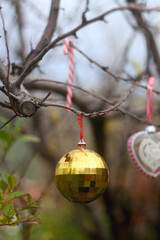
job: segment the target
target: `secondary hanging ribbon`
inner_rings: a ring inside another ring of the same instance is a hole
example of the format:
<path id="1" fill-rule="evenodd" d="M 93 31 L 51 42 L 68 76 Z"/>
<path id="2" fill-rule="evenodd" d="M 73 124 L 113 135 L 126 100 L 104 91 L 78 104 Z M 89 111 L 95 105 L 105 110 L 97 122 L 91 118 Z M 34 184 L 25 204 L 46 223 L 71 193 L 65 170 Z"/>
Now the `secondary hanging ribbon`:
<path id="1" fill-rule="evenodd" d="M 153 91 L 153 85 L 155 81 L 155 77 L 149 77 L 147 89 L 147 119 L 148 123 L 152 123 L 152 107 Z"/>
<path id="2" fill-rule="evenodd" d="M 81 128 L 80 135 L 80 140 L 83 141 L 83 117 L 81 113 L 80 111 L 78 119 L 80 130 Z"/>
<path id="3" fill-rule="evenodd" d="M 67 38 L 64 42 L 64 55 L 68 55 L 69 53 L 69 67 L 68 84 L 67 88 L 66 103 L 67 107 L 71 107 L 72 99 L 72 88 L 73 78 L 73 74 L 74 58 L 74 49 L 72 45 L 72 40 L 71 42 L 70 38 Z M 67 109 L 68 112 L 71 110 Z"/>

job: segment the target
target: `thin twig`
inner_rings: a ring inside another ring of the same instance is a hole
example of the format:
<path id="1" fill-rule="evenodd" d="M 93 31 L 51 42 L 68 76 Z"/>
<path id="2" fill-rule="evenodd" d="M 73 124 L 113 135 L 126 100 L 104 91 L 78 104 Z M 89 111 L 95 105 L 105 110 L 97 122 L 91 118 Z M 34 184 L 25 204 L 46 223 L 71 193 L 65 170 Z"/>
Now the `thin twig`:
<path id="1" fill-rule="evenodd" d="M 0 91 L 4 93 L 4 94 L 8 96 L 5 90 L 4 86 L 0 86 Z"/>
<path id="2" fill-rule="evenodd" d="M 3 15 L 1 8 L 0 6 L 0 14 L 2 22 L 4 35 L 5 39 L 5 43 L 7 55 L 7 59 L 8 63 L 7 72 L 6 85 L 7 93 L 10 103 L 12 107 L 12 108 L 16 114 L 16 115 L 21 116 L 17 111 L 13 103 L 10 93 L 10 84 L 9 80 L 10 72 L 10 56 L 8 44 L 7 33 L 5 26 L 5 23 Z"/>
<path id="3" fill-rule="evenodd" d="M 152 54 L 153 59 L 157 68 L 158 73 L 160 73 L 160 57 L 156 42 L 154 36 L 154 35 L 149 26 L 148 23 L 144 20 L 142 15 L 141 12 L 133 10 L 131 10 L 132 13 L 135 18 L 136 21 L 139 28 L 143 34 L 146 40 L 147 45 L 147 49 L 149 49 L 151 54 Z"/>
<path id="4" fill-rule="evenodd" d="M 44 102 L 48 99 L 51 94 L 51 92 L 50 92 L 41 100 L 40 104 Z"/>
<path id="5" fill-rule="evenodd" d="M 82 15 L 82 22 L 85 23 L 87 21 L 86 16 L 86 14 L 89 10 L 89 0 L 86 0 L 86 6 L 85 10 Z"/>
<path id="6" fill-rule="evenodd" d="M 98 95 L 85 89 L 73 84 L 70 84 L 62 82 L 52 80 L 44 79 L 40 79 L 38 80 L 39 79 L 31 81 L 28 84 L 27 82 L 25 86 L 33 89 L 34 85 L 32 84 L 37 83 L 41 83 L 41 82 L 45 84 L 48 83 L 62 85 L 67 86 L 69 85 L 78 90 L 87 94 L 88 95 L 89 95 L 95 98 L 105 102 L 111 105 L 114 105 L 114 103 L 110 100 L 105 97 L 101 96 Z M 141 79 L 140 81 L 136 82 L 136 85 L 134 81 L 134 83 L 136 86 L 137 87 L 139 86 L 139 82 L 143 80 Z M 40 87 L 38 86 L 40 85 L 36 86 L 34 87 Z"/>
<path id="7" fill-rule="evenodd" d="M 89 113 L 82 112 L 83 116 L 88 117 L 96 117 L 101 116 L 105 114 L 115 110 L 116 109 L 118 109 L 120 112 L 121 110 L 119 107 L 130 95 L 135 89 L 138 85 L 141 80 L 139 80 L 123 98 L 123 99 L 119 101 L 119 102 L 115 104 L 111 103 L 110 104 L 114 105 L 113 106 L 108 108 L 108 109 L 95 112 Z M 80 111 L 77 110 L 73 108 L 70 108 L 64 105 L 60 104 L 47 103 L 43 103 L 40 105 L 45 107 L 52 106 L 59 107 L 63 108 L 68 109 L 77 114 L 79 114 Z"/>
<path id="8" fill-rule="evenodd" d="M 40 106 L 45 107 L 56 107 L 60 108 L 67 109 L 74 113 L 78 116 L 80 112 L 83 116 L 88 117 L 98 117 L 102 115 L 100 114 L 99 116 L 99 112 L 87 113 L 83 112 L 73 108 L 70 108 L 65 105 L 60 104 L 48 103 L 44 103 Z M 117 107 L 117 111 L 121 113 L 129 116 L 138 121 L 143 123 L 148 124 L 148 123 L 145 119 L 141 118 L 135 114 L 128 111 L 120 107 Z M 160 125 L 157 125 L 155 124 L 156 127 L 160 127 Z"/>
<path id="9" fill-rule="evenodd" d="M 141 80 L 137 81 L 136 83 L 131 89 L 124 97 L 125 98 L 121 98 L 123 99 L 121 100 L 113 106 L 112 106 L 106 110 L 103 110 L 98 113 L 104 114 L 110 111 L 112 111 L 118 108 L 121 104 L 125 102 L 126 100 L 136 88 L 139 84 Z"/>
<path id="10" fill-rule="evenodd" d="M 85 89 L 73 84 L 69 84 L 64 82 L 54 81 L 56 80 L 41 79 L 38 79 L 28 82 L 25 84 L 26 88 L 32 88 L 33 90 L 34 86 L 34 82 L 35 83 L 44 83 L 44 84 L 48 83 L 61 85 L 65 86 L 69 86 L 67 85 L 71 86 L 76 89 L 82 92 L 86 93 L 86 94 L 98 99 L 110 104 L 112 104 L 111 102 L 104 97 L 102 97 L 96 94 Z M 39 88 L 38 87 L 38 84 L 36 84 L 37 86 L 35 86 L 35 87 Z"/>
<path id="11" fill-rule="evenodd" d="M 0 6 L 0 14 L 2 22 L 4 35 L 5 39 L 5 43 L 7 55 L 8 66 L 7 67 L 7 77 L 6 86 L 8 94 L 9 100 L 10 98 L 9 87 L 9 83 L 10 69 L 10 57 L 8 44 L 7 33 L 5 26 L 5 23 L 1 8 Z"/>
<path id="12" fill-rule="evenodd" d="M 2 81 L 3 85 L 6 85 L 7 76 L 7 72 L 5 67 L 1 60 L 0 61 L 0 80 Z"/>
<path id="13" fill-rule="evenodd" d="M 7 96 L 8 96 L 7 89 L 6 90 L 5 86 L 1 86 L 3 87 L 0 87 L 0 91 L 2 92 Z M 14 99 L 19 100 L 18 96 L 17 96 L 10 92 L 10 96 Z M 12 109 L 12 108 L 11 107 L 11 109 Z"/>
<path id="14" fill-rule="evenodd" d="M 35 49 L 30 52 L 26 58 L 24 62 L 24 67 L 26 67 L 30 61 L 36 57 L 51 41 L 53 34 L 55 30 L 58 16 L 59 11 L 59 7 L 60 1 L 58 0 L 52 0 L 51 2 L 50 11 L 46 27 L 42 36 Z"/>
<path id="15" fill-rule="evenodd" d="M 41 107 L 55 107 L 67 109 L 74 113 L 78 115 L 80 111 L 76 109 L 65 106 L 67 105 L 62 104 L 48 103 L 43 103 L 42 102 Z"/>
<path id="16" fill-rule="evenodd" d="M 10 105 L 7 103 L 0 102 L 0 106 L 2 106 L 4 108 L 12 109 L 11 105 Z"/>
<path id="17" fill-rule="evenodd" d="M 22 11 L 22 5 L 21 7 L 22 2 L 21 0 L 17 0 L 15 1 L 14 1 L 16 12 L 18 29 L 19 33 L 20 45 L 21 45 L 19 50 L 19 54 L 22 60 L 24 60 L 25 56 L 25 39 L 23 34 L 24 22 L 24 15 Z"/>
<path id="18" fill-rule="evenodd" d="M 110 71 L 108 66 L 106 66 L 106 67 L 100 64 L 91 58 L 76 46 L 74 45 L 73 44 L 74 49 L 75 49 L 90 62 L 94 64 L 98 67 L 103 71 L 107 73 L 115 79 L 120 80 L 122 80 L 126 82 L 130 82 L 131 84 L 135 84 L 135 81 L 129 78 L 127 78 L 117 75 Z M 143 89 L 147 90 L 147 86 L 145 86 L 140 84 L 136 87 L 144 88 Z M 154 89 L 153 88 L 153 92 L 157 94 L 158 95 L 160 95 L 160 92 Z M 143 78 L 145 79 L 146 77 L 146 79 L 149 78 L 147 76 Z"/>
<path id="19" fill-rule="evenodd" d="M 6 122 L 1 126 L 0 125 L 0 129 L 2 129 L 4 127 L 15 118 L 18 116 L 16 115 L 13 116 Z"/>
<path id="20" fill-rule="evenodd" d="M 58 37 L 45 47 L 43 49 L 37 56 L 33 59 L 23 68 L 22 72 L 17 80 L 17 84 L 19 87 L 22 83 L 24 79 L 30 72 L 32 70 L 36 67 L 37 63 L 42 59 L 47 52 L 51 49 L 59 42 L 69 36 L 75 36 L 77 32 L 78 31 L 92 23 L 99 21 L 104 21 L 104 18 L 108 15 L 117 11 L 133 10 L 137 10 L 141 12 L 147 12 L 156 11 L 160 11 L 160 8 L 157 7 L 153 8 L 145 8 L 145 7 L 134 4 L 130 4 L 130 5 L 114 8 L 100 15 L 99 16 L 86 21 L 85 23 L 82 23 L 70 31 Z"/>
<path id="21" fill-rule="evenodd" d="M 42 200 L 45 195 L 46 197 L 46 195 L 49 191 L 51 189 L 51 185 L 53 182 L 54 178 L 53 174 L 48 181 L 45 187 L 42 191 L 38 199 L 39 204 Z"/>
<path id="22" fill-rule="evenodd" d="M 75 85 L 72 85 L 73 88 L 76 88 L 81 91 L 87 93 L 87 95 L 90 95 L 109 104 L 114 106 L 116 104 L 112 101 L 110 100 L 104 97 L 103 97 L 91 92 L 84 89 Z M 127 111 L 119 106 L 117 109 L 117 111 L 121 112 L 121 113 L 129 116 L 138 121 L 145 123 L 147 123 L 147 121 L 139 117 L 135 114 Z M 68 109 L 65 105 L 51 103 L 43 104 L 40 106 L 46 107 L 50 106 L 63 108 Z M 33 82 L 41 82 L 45 83 L 48 82 L 53 84 L 54 83 L 60 84 L 63 85 L 67 85 L 67 83 L 60 82 L 49 80 L 33 80 Z M 71 108 L 69 109 L 71 111 L 76 114 L 79 114 L 79 111 L 75 109 Z M 48 86 L 47 90 L 51 89 L 51 86 Z M 28 83 L 25 85 L 28 86 Z M 44 85 L 42 88 L 44 89 Z M 31 81 L 29 84 L 32 83 Z M 31 87 L 33 87 L 32 84 Z M 39 87 L 39 86 L 40 85 L 36 86 Z M 52 89 L 55 90 L 55 88 Z"/>

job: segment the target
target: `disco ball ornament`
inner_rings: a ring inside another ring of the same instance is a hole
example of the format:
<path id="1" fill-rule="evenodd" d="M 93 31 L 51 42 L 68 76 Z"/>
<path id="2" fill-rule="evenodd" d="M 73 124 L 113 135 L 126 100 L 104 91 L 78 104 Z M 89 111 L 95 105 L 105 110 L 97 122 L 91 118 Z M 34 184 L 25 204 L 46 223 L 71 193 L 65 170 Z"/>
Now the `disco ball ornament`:
<path id="1" fill-rule="evenodd" d="M 73 202 L 82 203 L 88 203 L 97 199 L 101 195 L 103 194 L 107 187 L 109 179 L 109 173 L 107 165 L 101 156 L 95 152 L 91 150 L 86 149 L 86 145 L 84 141 L 80 141 L 78 144 L 78 148 L 66 154 L 61 158 L 56 167 L 55 180 L 57 187 L 63 196 L 67 199 Z"/>

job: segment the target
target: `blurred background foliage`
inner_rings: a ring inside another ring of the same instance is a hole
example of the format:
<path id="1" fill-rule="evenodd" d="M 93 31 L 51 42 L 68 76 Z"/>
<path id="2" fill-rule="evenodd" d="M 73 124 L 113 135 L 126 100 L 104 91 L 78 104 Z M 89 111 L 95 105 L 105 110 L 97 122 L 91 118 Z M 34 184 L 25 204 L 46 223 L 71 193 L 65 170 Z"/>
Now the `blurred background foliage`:
<path id="1" fill-rule="evenodd" d="M 139 172 L 131 162 L 128 156 L 126 148 L 128 133 L 125 128 L 125 123 L 123 118 L 105 120 L 104 128 L 105 146 L 105 153 L 104 157 L 109 166 L 110 174 L 110 182 L 107 190 L 103 197 L 92 203 L 82 205 L 69 202 L 62 197 L 56 188 L 54 181 L 54 169 L 56 164 L 63 154 L 77 147 L 79 135 L 79 131 L 77 119 L 73 119 L 68 113 L 67 117 L 64 112 L 58 111 L 59 119 L 56 123 L 56 131 L 51 131 L 54 120 L 48 117 L 51 113 L 56 115 L 57 110 L 49 110 L 42 114 L 46 116 L 45 127 L 49 129 L 45 133 L 45 139 L 49 155 L 56 156 L 55 162 L 49 162 L 38 152 L 37 147 L 40 143 L 30 142 L 31 138 L 23 142 L 17 141 L 7 154 L 6 159 L 1 165 L 1 171 L 6 171 L 14 174 L 17 179 L 24 178 L 20 185 L 20 190 L 30 193 L 33 201 L 37 199 L 41 196 L 40 204 L 40 208 L 37 215 L 41 222 L 41 225 L 37 225 L 26 224 L 14 227 L 1 227 L 0 239 L 27 239 L 27 232 L 30 231 L 30 239 L 69 239 L 67 240 L 76 239 L 112 239 L 114 234 L 121 234 L 118 239 L 122 239 L 126 234 L 134 239 L 158 239 L 159 219 L 159 180 L 148 178 Z M 89 120 L 85 118 L 85 138 L 88 148 L 95 149 L 92 132 L 88 126 Z M 21 133 L 23 137 L 28 127 L 28 122 L 30 130 L 30 120 L 27 120 L 25 125 L 23 125 Z M 136 131 L 141 130 L 144 126 L 137 125 L 133 120 L 132 127 Z M 69 125 L 75 125 L 75 129 L 69 130 L 66 124 L 61 125 L 61 121 L 69 122 Z M 67 135 L 71 136 L 66 140 Z M 49 147 L 53 144 L 54 148 Z M 13 124 L 12 129 L 15 129 Z"/>

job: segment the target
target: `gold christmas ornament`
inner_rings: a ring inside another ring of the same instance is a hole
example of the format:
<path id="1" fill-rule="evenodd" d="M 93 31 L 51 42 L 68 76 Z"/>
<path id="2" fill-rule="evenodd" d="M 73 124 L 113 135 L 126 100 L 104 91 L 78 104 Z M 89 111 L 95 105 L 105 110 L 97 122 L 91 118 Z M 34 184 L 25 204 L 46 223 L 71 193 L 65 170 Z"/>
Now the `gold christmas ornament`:
<path id="1" fill-rule="evenodd" d="M 107 165 L 101 156 L 95 152 L 91 150 L 85 149 L 86 145 L 84 141 L 80 141 L 78 145 L 78 149 L 76 149 L 66 154 L 61 158 L 56 167 L 55 177 L 55 181 L 58 189 L 65 198 L 71 201 L 79 203 L 87 203 L 96 200 L 99 196 L 103 194 L 106 189 L 108 185 L 109 177 L 109 173 Z"/>

